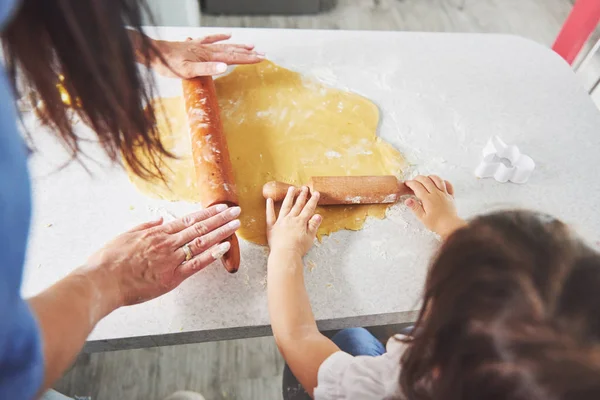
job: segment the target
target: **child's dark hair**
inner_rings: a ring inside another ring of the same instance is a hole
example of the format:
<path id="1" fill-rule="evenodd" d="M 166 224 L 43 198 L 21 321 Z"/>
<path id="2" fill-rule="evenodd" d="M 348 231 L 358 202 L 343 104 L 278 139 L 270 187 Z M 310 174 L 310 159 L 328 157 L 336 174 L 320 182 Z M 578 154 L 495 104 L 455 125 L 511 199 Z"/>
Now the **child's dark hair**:
<path id="1" fill-rule="evenodd" d="M 492 400 L 499 399 L 538 400 L 557 399 L 600 399 L 600 257 L 571 233 L 566 225 L 546 215 L 518 211 L 496 213 L 478 218 L 453 234 L 442 247 L 429 272 L 426 283 L 422 310 L 416 324 L 416 333 L 402 359 L 401 388 L 407 399 L 454 399 Z"/>

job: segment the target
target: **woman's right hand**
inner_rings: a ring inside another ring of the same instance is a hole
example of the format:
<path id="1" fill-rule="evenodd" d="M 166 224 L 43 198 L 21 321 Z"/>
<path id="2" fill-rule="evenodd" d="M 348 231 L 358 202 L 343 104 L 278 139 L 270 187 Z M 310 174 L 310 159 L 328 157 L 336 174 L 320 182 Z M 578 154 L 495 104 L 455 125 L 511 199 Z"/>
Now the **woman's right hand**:
<path id="1" fill-rule="evenodd" d="M 240 207 L 229 208 L 224 205 L 217 205 L 164 224 L 162 218 L 138 226 L 118 236 L 89 258 L 88 262 L 82 272 L 99 272 L 104 275 L 109 274 L 110 279 L 116 286 L 114 293 L 119 297 L 117 306 L 130 305 L 149 300 L 171 291 L 186 279 L 219 258 L 229 250 L 229 242 L 222 242 L 239 228 L 241 222 L 237 219 L 240 214 Z M 185 263 L 186 253 L 182 247 L 187 244 L 193 257 Z"/>
<path id="2" fill-rule="evenodd" d="M 455 230 L 465 225 L 465 221 L 458 217 L 454 201 L 454 189 L 451 183 L 442 179 L 436 175 L 424 176 L 420 175 L 413 180 L 406 181 L 405 183 L 414 193 L 418 201 L 412 198 L 406 200 L 405 205 L 410 208 L 419 220 L 430 230 L 438 234 L 444 239 L 451 235 Z"/>

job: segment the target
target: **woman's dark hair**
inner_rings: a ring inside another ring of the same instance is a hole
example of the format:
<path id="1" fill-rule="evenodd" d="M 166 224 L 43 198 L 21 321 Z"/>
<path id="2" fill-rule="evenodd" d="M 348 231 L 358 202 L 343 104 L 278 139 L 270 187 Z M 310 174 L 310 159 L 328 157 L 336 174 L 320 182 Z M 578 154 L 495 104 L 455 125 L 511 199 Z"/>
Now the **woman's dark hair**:
<path id="1" fill-rule="evenodd" d="M 153 81 L 150 73 L 137 68 L 136 59 L 149 66 L 152 59 L 164 60 L 148 38 L 138 34 L 133 40 L 130 32 L 140 32 L 145 4 L 142 0 L 22 0 L 19 10 L 2 33 L 2 41 L 7 69 L 17 95 L 24 93 L 30 97 L 33 106 L 37 107 L 40 99 L 43 104 L 43 121 L 58 134 L 74 159 L 79 154 L 81 140 L 73 130 L 69 108 L 63 102 L 57 87 L 62 74 L 64 78 L 63 85 L 75 105 L 74 109 L 82 120 L 94 130 L 101 145 L 111 160 L 116 161 L 121 154 L 132 170 L 144 178 L 155 176 L 158 169 L 149 169 L 137 158 L 135 148 L 141 145 L 141 150 L 152 157 L 155 167 L 158 155 L 168 155 L 158 136 L 151 100 L 153 96 Z M 132 46 L 135 38 L 137 46 Z"/>
<path id="2" fill-rule="evenodd" d="M 564 224 L 547 216 L 528 212 L 502 212 L 478 218 L 452 235 L 442 247 L 429 272 L 425 288 L 423 304 L 416 326 L 415 335 L 403 356 L 400 384 L 403 393 L 410 400 L 432 399 L 497 400 L 600 399 L 600 256 L 571 234 Z"/>

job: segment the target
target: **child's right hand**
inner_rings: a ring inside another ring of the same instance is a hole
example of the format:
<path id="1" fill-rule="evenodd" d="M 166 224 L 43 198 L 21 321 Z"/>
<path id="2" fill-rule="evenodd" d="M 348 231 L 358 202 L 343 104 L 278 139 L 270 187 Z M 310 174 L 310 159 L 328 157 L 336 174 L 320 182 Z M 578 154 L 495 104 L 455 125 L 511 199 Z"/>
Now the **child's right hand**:
<path id="1" fill-rule="evenodd" d="M 444 239 L 451 235 L 454 231 L 465 225 L 465 221 L 458 217 L 454 201 L 454 190 L 452 184 L 435 175 L 428 176 L 417 176 L 414 180 L 406 181 L 405 185 L 412 189 L 419 202 L 412 198 L 405 201 L 405 205 L 410 208 L 419 220 L 430 230 L 440 235 Z"/>

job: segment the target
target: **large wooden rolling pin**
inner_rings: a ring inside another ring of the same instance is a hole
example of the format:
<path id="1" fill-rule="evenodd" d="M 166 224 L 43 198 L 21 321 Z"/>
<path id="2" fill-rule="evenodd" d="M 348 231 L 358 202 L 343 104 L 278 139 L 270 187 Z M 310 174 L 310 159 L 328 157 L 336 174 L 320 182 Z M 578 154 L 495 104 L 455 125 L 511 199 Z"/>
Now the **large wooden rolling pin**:
<path id="1" fill-rule="evenodd" d="M 394 176 L 330 176 L 312 177 L 309 181 L 307 185 L 311 193 L 316 191 L 320 193 L 319 205 L 360 204 L 376 204 L 395 203 L 404 195 L 408 195 L 414 193 L 405 184 Z M 263 195 L 265 199 L 270 198 L 277 202 L 284 199 L 288 190 L 291 185 L 285 183 L 272 181 L 267 183 L 263 186 Z"/>
<path id="2" fill-rule="evenodd" d="M 192 153 L 196 172 L 201 204 L 204 208 L 217 204 L 238 205 L 238 198 L 227 143 L 223 131 L 215 87 L 212 77 L 200 77 L 182 81 L 183 92 L 192 143 Z M 234 233 L 228 240 L 231 245 L 230 250 L 223 256 L 222 261 L 224 266 L 228 272 L 233 273 L 239 269 L 240 261 L 239 241 Z"/>

